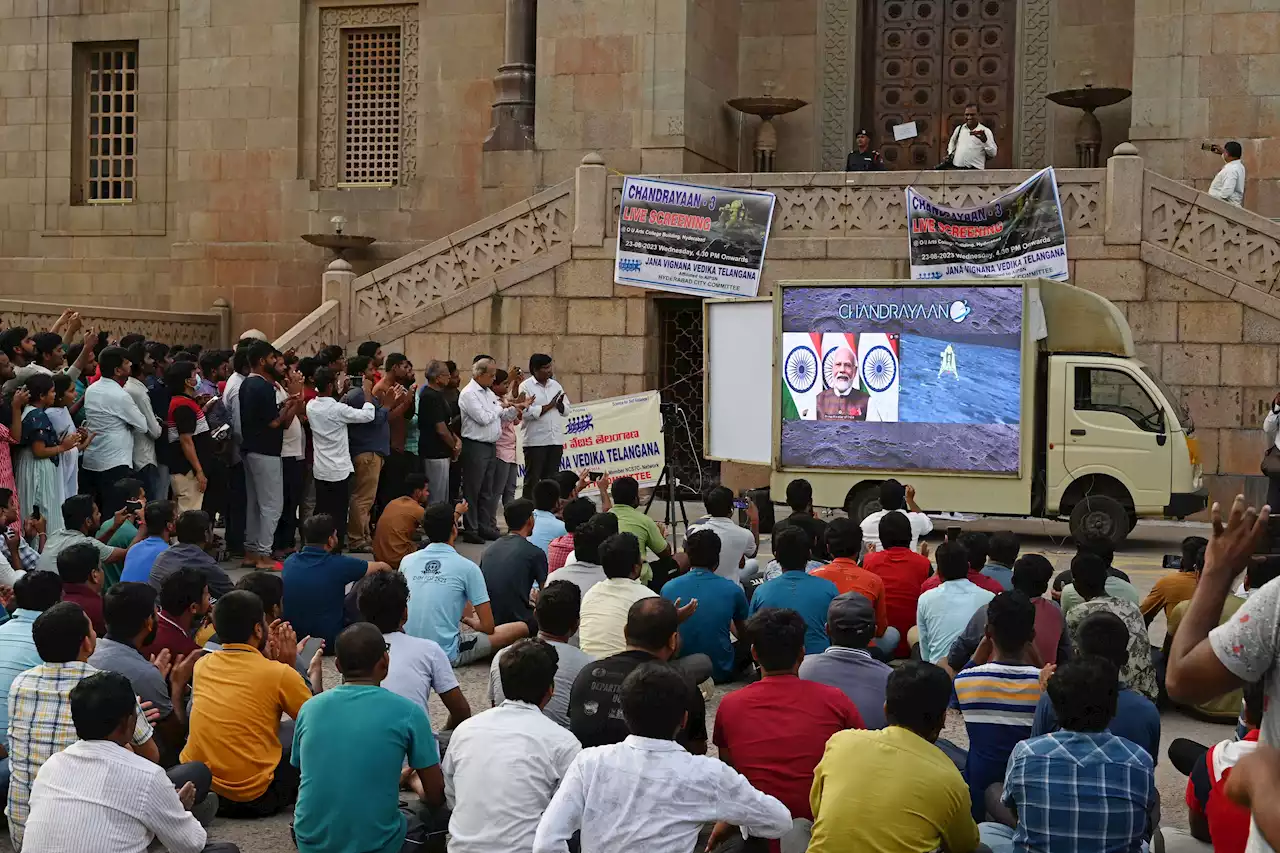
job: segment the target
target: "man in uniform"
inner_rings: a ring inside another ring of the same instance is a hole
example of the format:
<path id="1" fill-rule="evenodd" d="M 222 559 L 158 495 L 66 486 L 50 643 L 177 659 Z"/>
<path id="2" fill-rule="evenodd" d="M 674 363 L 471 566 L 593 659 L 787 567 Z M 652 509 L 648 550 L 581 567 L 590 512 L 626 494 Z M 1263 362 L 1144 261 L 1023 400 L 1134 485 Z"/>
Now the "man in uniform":
<path id="1" fill-rule="evenodd" d="M 846 172 L 857 172 L 880 171 L 885 170 L 884 162 L 880 153 L 871 147 L 871 137 L 867 130 L 863 129 L 858 132 L 856 139 L 856 149 L 848 155 L 846 165 Z"/>

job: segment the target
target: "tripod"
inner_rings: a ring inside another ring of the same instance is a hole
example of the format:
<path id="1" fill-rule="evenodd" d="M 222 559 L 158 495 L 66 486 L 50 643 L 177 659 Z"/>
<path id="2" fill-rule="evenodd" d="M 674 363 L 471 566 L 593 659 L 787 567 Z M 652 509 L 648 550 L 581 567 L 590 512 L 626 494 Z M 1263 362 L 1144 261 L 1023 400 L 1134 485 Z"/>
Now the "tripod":
<path id="1" fill-rule="evenodd" d="M 679 486 L 669 461 L 672 444 L 675 407 L 674 403 L 661 403 L 661 410 L 663 425 L 664 447 L 665 455 L 664 464 L 654 489 L 645 506 L 644 512 L 647 516 L 657 496 L 663 489 L 663 483 L 666 483 L 665 508 L 663 522 L 667 528 L 669 540 L 673 554 L 678 551 L 679 545 L 676 510 L 678 503 L 680 516 L 687 531 L 689 525 L 686 508 L 679 491 Z"/>

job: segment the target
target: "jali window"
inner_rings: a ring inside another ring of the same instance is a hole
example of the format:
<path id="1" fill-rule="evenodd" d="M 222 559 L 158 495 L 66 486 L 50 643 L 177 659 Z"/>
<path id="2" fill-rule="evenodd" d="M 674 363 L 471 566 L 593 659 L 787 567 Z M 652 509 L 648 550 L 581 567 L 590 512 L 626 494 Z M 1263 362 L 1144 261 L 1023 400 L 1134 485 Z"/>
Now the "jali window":
<path id="1" fill-rule="evenodd" d="M 386 186 L 400 183 L 402 107 L 402 58 L 401 27 L 343 29 L 345 78 L 343 95 L 342 184 Z"/>
<path id="2" fill-rule="evenodd" d="M 75 138 L 80 150 L 74 174 L 76 201 L 83 204 L 129 203 L 135 201 L 138 106 L 138 47 L 135 43 L 79 44 L 76 49 L 76 101 L 79 113 Z"/>

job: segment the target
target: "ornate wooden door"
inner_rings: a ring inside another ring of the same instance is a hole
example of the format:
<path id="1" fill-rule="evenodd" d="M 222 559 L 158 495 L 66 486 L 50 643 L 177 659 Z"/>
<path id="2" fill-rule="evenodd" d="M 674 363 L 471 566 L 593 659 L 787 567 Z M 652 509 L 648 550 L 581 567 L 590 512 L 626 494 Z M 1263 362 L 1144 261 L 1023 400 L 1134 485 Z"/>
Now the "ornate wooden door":
<path id="1" fill-rule="evenodd" d="M 1017 0 L 874 0 L 866 4 L 862 105 L 863 125 L 869 128 L 890 169 L 915 170 L 931 168 L 943 160 L 951 131 L 962 121 L 966 103 L 979 103 L 983 122 L 994 131 L 999 154 L 987 167 L 1006 168 L 1012 164 L 1014 88 Z M 895 143 L 892 127 L 913 121 L 917 124 L 918 137 Z"/>

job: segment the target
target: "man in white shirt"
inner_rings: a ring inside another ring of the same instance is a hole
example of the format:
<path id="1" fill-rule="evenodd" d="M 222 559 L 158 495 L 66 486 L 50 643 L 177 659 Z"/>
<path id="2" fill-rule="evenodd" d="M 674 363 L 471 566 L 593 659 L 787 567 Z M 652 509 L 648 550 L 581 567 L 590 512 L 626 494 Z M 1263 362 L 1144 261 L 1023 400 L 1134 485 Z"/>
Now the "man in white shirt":
<path id="1" fill-rule="evenodd" d="M 498 666 L 505 701 L 462 723 L 454 733 L 443 763 L 447 804 L 451 810 L 449 853 L 526 853 L 534 848 L 534 837 L 543 813 L 573 760 L 579 755 L 582 746 L 570 732 L 546 717 L 541 711 L 553 697 L 558 651 L 541 639 L 525 639 L 506 649 Z M 612 849 L 645 849 L 628 845 Z"/>
<path id="2" fill-rule="evenodd" d="M 164 493 L 160 494 L 158 459 L 155 442 L 162 432 L 162 427 L 154 412 L 147 387 L 142 377 L 154 373 L 154 364 L 143 343 L 135 343 L 128 350 L 131 366 L 131 373 L 123 388 L 142 414 L 147 423 L 147 431 L 133 434 L 133 469 L 146 486 L 148 500 L 167 499 L 168 483 L 164 483 Z"/>
<path id="3" fill-rule="evenodd" d="M 964 123 L 956 128 L 952 134 L 948 146 L 948 155 L 952 168 L 981 170 L 986 168 L 986 161 L 997 156 L 997 148 L 992 131 L 979 121 L 979 107 L 975 104 L 970 104 L 965 107 Z"/>
<path id="4" fill-rule="evenodd" d="M 871 513 L 861 523 L 864 544 L 870 544 L 880 548 L 879 529 L 880 520 L 889 512 L 900 512 L 906 515 L 911 524 L 912 534 L 910 550 L 917 551 L 920 537 L 930 534 L 933 529 L 933 522 L 915 503 L 915 488 L 909 485 L 905 486 L 895 479 L 890 479 L 880 484 L 880 498 L 881 510 Z"/>
<path id="5" fill-rule="evenodd" d="M 737 583 L 742 573 L 753 574 L 756 569 L 754 558 L 758 549 L 759 523 L 758 508 L 749 500 L 747 508 L 750 530 L 741 527 L 733 520 L 734 500 L 732 490 L 719 485 L 708 492 L 704 502 L 710 518 L 697 522 L 687 530 L 687 535 L 705 529 L 715 531 L 721 543 L 719 562 L 715 569 L 716 574 Z"/>
<path id="6" fill-rule="evenodd" d="M 621 709 L 630 734 L 623 742 L 584 750 L 575 759 L 543 815 L 533 842 L 533 853 L 566 853 L 572 834 L 581 831 L 581 853 L 612 853 L 623 850 L 642 850 L 646 853 L 686 853 L 694 848 L 700 830 L 706 823 L 723 822 L 737 826 L 751 837 L 777 839 L 792 830 L 792 818 L 786 804 L 755 789 L 745 777 L 720 760 L 690 754 L 674 740 L 686 720 L 688 684 L 672 667 L 644 663 L 625 678 L 621 690 Z"/>
<path id="7" fill-rule="evenodd" d="M 190 811 L 196 799 L 196 787 L 189 780 L 177 791 L 162 767 L 129 749 L 136 724 L 136 700 L 128 679 L 115 672 L 101 672 L 86 677 L 70 691 L 71 712 L 79 740 L 48 759 L 40 769 L 33 786 L 23 845 L 25 849 L 47 853 L 78 853 L 92 849 L 96 853 L 144 853 L 155 838 L 171 853 L 239 853 L 235 845 L 225 842 L 207 843 L 206 831 Z"/>
<path id="8" fill-rule="evenodd" d="M 315 484 L 315 514 L 329 514 L 336 521 L 340 547 L 345 546 L 351 481 L 354 469 L 349 450 L 348 425 L 373 422 L 381 410 L 368 399 L 360 409 L 339 402 L 338 376 L 331 367 L 321 367 L 315 371 L 314 380 L 317 396 L 306 404 L 306 412 L 312 435 L 313 453 L 312 473 Z"/>
<path id="9" fill-rule="evenodd" d="M 239 403 L 239 389 L 249 374 L 248 352 L 247 347 L 254 339 L 243 339 L 232 356 L 232 370 L 224 386 L 222 401 L 231 427 L 229 454 L 227 504 L 225 508 L 227 552 L 230 557 L 243 557 L 246 528 L 247 495 L 241 446 L 242 436 Z"/>
<path id="10" fill-rule="evenodd" d="M 492 472 L 497 463 L 496 444 L 500 437 L 503 422 L 515 420 L 526 405 L 501 400 L 489 390 L 496 377 L 497 365 L 491 358 L 481 358 L 472 365 L 472 380 L 460 393 L 458 401 L 462 420 L 462 445 L 461 456 L 463 494 L 468 506 L 465 518 L 466 527 L 462 540 L 474 545 L 500 538 L 496 520 L 497 495 L 493 493 L 494 486 Z"/>
<path id="11" fill-rule="evenodd" d="M 1225 163 L 1212 181 L 1208 194 L 1235 206 L 1242 206 L 1246 185 L 1246 170 L 1241 160 L 1242 154 L 1242 147 L 1238 141 L 1227 141 L 1221 148 L 1214 146 L 1215 153 L 1220 153 Z"/>
<path id="12" fill-rule="evenodd" d="M 107 347 L 98 358 L 102 379 L 88 386 L 84 396 L 85 427 L 96 437 L 85 449 L 81 461 L 81 470 L 97 498 L 98 505 L 104 513 L 113 514 L 122 504 L 122 498 L 113 487 L 115 482 L 133 474 L 134 448 L 134 434 L 149 435 L 149 425 L 146 417 L 125 388 L 131 376 L 132 366 L 127 350 L 119 347 Z"/>
<path id="13" fill-rule="evenodd" d="M 275 551 L 281 552 L 281 557 L 295 546 L 300 525 L 299 512 L 303 497 L 305 477 L 305 432 L 303 424 L 305 417 L 305 406 L 301 413 L 286 426 L 282 443 L 281 458 L 284 502 L 281 517 L 276 530 L 273 544 Z M 276 382 L 276 403 L 282 407 L 288 400 L 288 392 L 281 383 Z M 295 368 L 289 368 L 290 381 L 301 381 L 303 375 Z"/>
<path id="14" fill-rule="evenodd" d="M 530 402 L 523 419 L 523 446 L 525 462 L 524 498 L 531 499 L 533 487 L 540 481 L 553 478 L 559 470 L 563 448 L 566 417 L 570 404 L 561 385 L 553 377 L 553 361 L 550 355 L 538 353 L 531 356 L 529 363 L 530 377 L 520 385 L 519 390 Z"/>

